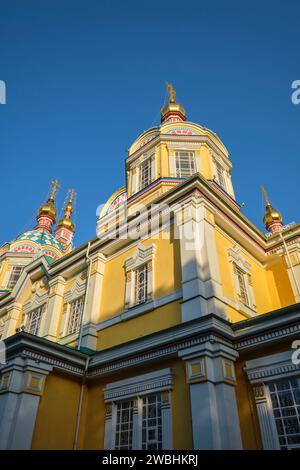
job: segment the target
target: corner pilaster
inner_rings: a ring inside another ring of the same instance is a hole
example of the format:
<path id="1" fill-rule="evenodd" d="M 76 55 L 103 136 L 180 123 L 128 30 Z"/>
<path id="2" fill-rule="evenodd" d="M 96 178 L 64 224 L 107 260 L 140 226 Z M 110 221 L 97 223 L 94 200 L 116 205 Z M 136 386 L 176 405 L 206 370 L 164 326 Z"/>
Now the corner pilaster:
<path id="1" fill-rule="evenodd" d="M 211 209 L 207 203 L 203 201 L 198 201 L 197 193 L 194 198 L 183 206 L 174 208 L 175 222 L 175 233 L 180 242 L 181 265 L 182 279 L 182 291 L 183 295 L 182 306 L 182 322 L 189 321 L 211 313 L 218 315 L 225 318 L 226 314 L 225 306 L 221 300 L 223 295 L 217 253 L 214 229 L 214 215 Z"/>
<path id="2" fill-rule="evenodd" d="M 209 450 L 217 450 L 242 449 L 242 445 L 239 420 L 235 392 L 236 379 L 235 378 L 234 363 L 238 355 L 236 351 L 220 343 L 208 341 L 200 346 L 193 347 L 180 352 L 179 355 L 186 363 L 186 375 L 190 393 L 192 419 L 193 439 L 193 443 L 194 449 Z"/>

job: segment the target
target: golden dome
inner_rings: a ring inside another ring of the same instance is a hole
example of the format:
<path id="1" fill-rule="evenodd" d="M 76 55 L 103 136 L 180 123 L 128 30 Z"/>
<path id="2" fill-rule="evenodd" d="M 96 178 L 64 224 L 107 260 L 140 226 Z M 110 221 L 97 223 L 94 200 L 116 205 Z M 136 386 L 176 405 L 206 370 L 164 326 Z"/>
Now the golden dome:
<path id="1" fill-rule="evenodd" d="M 73 211 L 73 200 L 75 196 L 75 192 L 74 190 L 70 190 L 69 192 L 69 196 L 68 201 L 64 208 L 64 217 L 58 221 L 56 229 L 60 228 L 58 227 L 63 227 L 69 230 L 74 232 L 75 230 L 75 225 L 71 219 L 71 215 Z"/>
<path id="2" fill-rule="evenodd" d="M 167 87 L 169 95 L 169 100 L 168 104 L 161 109 L 161 121 L 163 122 L 167 120 L 175 120 L 173 119 L 184 121 L 186 120 L 186 112 L 182 105 L 174 101 L 175 100 L 176 92 L 171 84 L 167 82 Z"/>
<path id="3" fill-rule="evenodd" d="M 60 186 L 56 180 L 52 180 L 51 183 L 52 186 L 48 200 L 39 208 L 37 217 L 38 225 L 34 228 L 39 229 L 45 229 L 51 233 L 51 228 L 55 221 L 57 213 L 54 203 L 55 194 Z"/>
<path id="4" fill-rule="evenodd" d="M 38 216 L 43 215 L 49 216 L 50 217 L 54 220 L 55 220 L 57 212 L 55 207 L 54 204 L 54 199 L 51 197 L 49 197 L 49 198 L 46 203 L 45 203 L 39 208 L 38 212 Z"/>
<path id="5" fill-rule="evenodd" d="M 283 224 L 282 216 L 281 213 L 272 207 L 269 201 L 267 193 L 263 185 L 262 187 L 262 191 L 264 195 L 266 203 L 265 214 L 263 220 L 265 226 L 267 230 L 271 232 L 278 231 Z"/>
<path id="6" fill-rule="evenodd" d="M 178 103 L 174 102 L 169 102 L 168 104 L 161 109 L 162 119 L 169 113 L 181 113 L 185 118 L 186 116 L 186 112 L 182 105 Z"/>
<path id="7" fill-rule="evenodd" d="M 266 227 L 268 226 L 275 221 L 282 222 L 282 217 L 281 213 L 273 208 L 269 202 L 266 206 L 266 209 L 265 214 L 263 220 Z"/>

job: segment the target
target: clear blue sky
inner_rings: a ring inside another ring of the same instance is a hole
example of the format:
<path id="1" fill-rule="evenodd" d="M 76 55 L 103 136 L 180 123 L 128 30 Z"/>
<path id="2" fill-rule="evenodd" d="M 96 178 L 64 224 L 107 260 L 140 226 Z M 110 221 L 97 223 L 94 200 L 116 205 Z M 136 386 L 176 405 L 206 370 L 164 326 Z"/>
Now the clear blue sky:
<path id="1" fill-rule="evenodd" d="M 216 132 L 230 151 L 233 164 L 233 181 L 238 202 L 245 202 L 244 213 L 262 229 L 263 208 L 260 187 L 264 182 L 274 206 L 282 211 L 285 223 L 298 220 L 300 137 L 300 105 L 296 106 L 291 103 L 291 82 L 300 78 L 300 2 L 271 0 L 150 1 L 76 0 L 0 0 L 0 79 L 7 83 L 7 105 L 0 105 L 1 209 L 0 243 L 11 240 L 20 232 L 33 227 L 36 211 L 47 194 L 50 179 L 57 177 L 62 186 L 57 200 L 60 209 L 68 187 L 75 187 L 78 194 L 76 220 L 77 228 L 75 243 L 79 245 L 95 235 L 97 205 L 106 201 L 113 191 L 123 185 L 126 150 L 140 133 L 159 121 L 159 112 L 165 96 L 165 81 L 173 82 L 178 99 L 186 108 L 189 120 L 205 125 Z"/>

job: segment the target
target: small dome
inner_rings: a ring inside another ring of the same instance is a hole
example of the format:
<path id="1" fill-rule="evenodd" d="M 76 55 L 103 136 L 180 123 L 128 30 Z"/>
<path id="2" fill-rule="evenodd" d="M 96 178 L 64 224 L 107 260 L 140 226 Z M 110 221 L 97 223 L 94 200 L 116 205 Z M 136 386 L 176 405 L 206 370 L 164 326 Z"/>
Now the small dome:
<path id="1" fill-rule="evenodd" d="M 99 215 L 99 218 L 101 218 L 109 213 L 113 211 L 118 207 L 123 204 L 126 203 L 127 199 L 127 193 L 126 188 L 124 185 L 123 187 L 114 192 L 108 200 L 102 207 L 101 211 Z"/>
<path id="2" fill-rule="evenodd" d="M 53 235 L 46 231 L 37 229 L 25 232 L 20 235 L 11 243 L 9 251 L 17 253 L 27 253 L 37 255 L 41 253 L 46 256 L 49 261 L 53 261 L 61 256 L 63 248 L 61 244 L 57 241 Z"/>

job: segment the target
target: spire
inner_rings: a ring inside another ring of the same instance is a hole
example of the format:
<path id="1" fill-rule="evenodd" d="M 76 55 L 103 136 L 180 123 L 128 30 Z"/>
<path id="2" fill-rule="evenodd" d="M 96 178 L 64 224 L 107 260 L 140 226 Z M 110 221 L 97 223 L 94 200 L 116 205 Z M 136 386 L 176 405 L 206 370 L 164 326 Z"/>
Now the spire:
<path id="1" fill-rule="evenodd" d="M 69 245 L 72 241 L 73 235 L 75 231 L 75 225 L 71 219 L 72 212 L 73 212 L 76 193 L 74 189 L 69 189 L 66 200 L 67 202 L 64 208 L 64 217 L 58 221 L 56 228 L 56 238 L 61 244 L 65 246 Z"/>
<path id="2" fill-rule="evenodd" d="M 168 104 L 161 109 L 161 122 L 173 122 L 186 121 L 186 113 L 184 109 L 180 104 L 175 101 L 176 93 L 173 87 L 170 83 L 167 82 L 166 84 L 169 95 L 169 100 Z"/>
<path id="3" fill-rule="evenodd" d="M 37 218 L 38 223 L 35 229 L 41 229 L 46 230 L 50 233 L 52 233 L 52 226 L 55 222 L 57 212 L 55 206 L 55 196 L 60 186 L 57 180 L 51 180 L 51 187 L 49 196 L 46 202 L 39 208 Z"/>
<path id="4" fill-rule="evenodd" d="M 263 220 L 264 223 L 266 228 L 270 233 L 274 233 L 278 232 L 282 230 L 283 224 L 281 213 L 277 211 L 271 206 L 266 190 L 264 186 L 261 187 L 265 200 L 266 204 L 265 213 Z"/>

